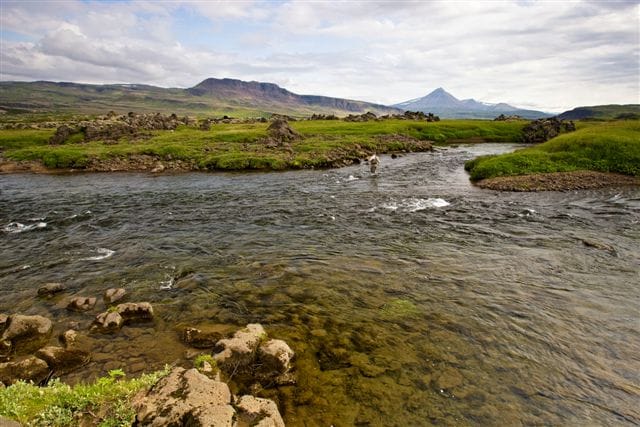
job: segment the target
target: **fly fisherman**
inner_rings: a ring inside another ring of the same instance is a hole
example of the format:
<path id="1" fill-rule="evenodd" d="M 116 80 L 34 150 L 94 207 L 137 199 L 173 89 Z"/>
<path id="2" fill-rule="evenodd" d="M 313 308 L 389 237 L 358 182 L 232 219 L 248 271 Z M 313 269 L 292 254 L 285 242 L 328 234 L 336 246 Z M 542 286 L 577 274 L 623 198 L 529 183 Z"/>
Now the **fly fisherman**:
<path id="1" fill-rule="evenodd" d="M 375 174 L 380 161 L 379 157 L 375 154 L 374 154 L 368 159 L 370 163 L 370 170 L 371 174 Z"/>

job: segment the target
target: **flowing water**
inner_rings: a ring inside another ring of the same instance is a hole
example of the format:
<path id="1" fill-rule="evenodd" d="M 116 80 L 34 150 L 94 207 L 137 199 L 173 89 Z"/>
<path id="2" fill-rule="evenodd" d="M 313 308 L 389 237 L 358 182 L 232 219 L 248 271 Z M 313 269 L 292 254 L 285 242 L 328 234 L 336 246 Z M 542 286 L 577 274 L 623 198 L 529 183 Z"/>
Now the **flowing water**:
<path id="1" fill-rule="evenodd" d="M 368 176 L 366 164 L 333 170 L 268 173 L 150 175 L 146 174 L 0 175 L 0 312 L 45 315 L 55 320 L 57 333 L 70 325 L 86 329 L 102 306 L 87 314 L 69 313 L 63 308 L 70 295 L 100 295 L 107 287 L 126 287 L 130 301 L 151 301 L 157 313 L 154 324 L 123 328 L 116 336 L 95 336 L 93 360 L 83 371 L 63 377 L 73 383 L 121 367 L 131 375 L 175 362 L 188 366 L 189 350 L 178 339 L 183 326 L 213 325 L 228 332 L 253 321 L 262 323 L 271 336 L 285 339 L 297 353 L 298 385 L 262 392 L 278 401 L 288 425 L 586 425 L 640 425 L 640 189 L 623 188 L 561 193 L 500 193 L 473 188 L 463 169 L 463 161 L 477 155 L 514 149 L 511 145 L 483 144 L 383 159 L 377 177 Z M 64 282 L 71 290 L 52 299 L 36 299 L 35 290 L 45 282 Z"/>

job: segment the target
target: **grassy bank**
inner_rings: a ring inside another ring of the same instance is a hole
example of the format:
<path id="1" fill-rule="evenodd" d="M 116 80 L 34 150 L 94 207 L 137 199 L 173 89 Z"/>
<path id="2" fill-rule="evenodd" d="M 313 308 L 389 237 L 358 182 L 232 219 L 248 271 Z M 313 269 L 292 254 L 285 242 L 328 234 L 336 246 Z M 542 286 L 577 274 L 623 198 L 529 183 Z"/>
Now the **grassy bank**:
<path id="1" fill-rule="evenodd" d="M 80 425 L 82 421 L 86 421 L 84 425 L 115 426 L 131 425 L 135 414 L 130 405 L 130 399 L 141 390 L 149 388 L 168 373 L 168 369 L 150 374 L 146 374 L 138 378 L 130 379 L 118 378 L 124 375 L 121 370 L 111 371 L 108 376 L 99 379 L 91 384 L 79 384 L 72 387 L 55 380 L 46 387 L 20 382 L 6 388 L 0 388 L 0 416 L 15 420 L 25 425 L 44 426 L 65 426 Z"/>
<path id="2" fill-rule="evenodd" d="M 460 120 L 451 120 L 432 123 L 401 120 L 393 120 L 362 122 L 348 122 L 333 120 L 320 121 L 299 121 L 290 123 L 291 127 L 304 136 L 303 140 L 290 143 L 290 147 L 268 147 L 261 139 L 267 136 L 267 123 L 233 124 L 217 124 L 207 131 L 182 126 L 174 131 L 157 131 L 149 133 L 149 138 L 135 141 L 120 140 L 115 144 L 106 144 L 100 141 L 87 143 L 79 140 L 73 140 L 58 146 L 47 145 L 47 139 L 55 132 L 51 130 L 0 130 L 0 148 L 5 159 L 13 161 L 38 161 L 48 168 L 61 168 L 90 169 L 97 163 L 143 155 L 165 160 L 186 162 L 190 169 L 219 170 L 269 169 L 274 170 L 333 166 L 345 159 L 357 159 L 373 152 L 383 153 L 407 151 L 423 151 L 425 146 L 421 141 L 433 141 L 439 143 L 470 141 L 484 141 L 501 142 L 518 141 L 524 122 L 503 122 Z"/>
<path id="3" fill-rule="evenodd" d="M 469 172 L 472 181 L 498 177 L 560 172 L 569 172 L 582 170 L 615 173 L 640 177 L 640 121 L 636 120 L 623 121 L 581 124 L 577 131 L 561 135 L 547 142 L 511 153 L 494 156 L 483 156 L 467 162 L 464 167 Z"/>

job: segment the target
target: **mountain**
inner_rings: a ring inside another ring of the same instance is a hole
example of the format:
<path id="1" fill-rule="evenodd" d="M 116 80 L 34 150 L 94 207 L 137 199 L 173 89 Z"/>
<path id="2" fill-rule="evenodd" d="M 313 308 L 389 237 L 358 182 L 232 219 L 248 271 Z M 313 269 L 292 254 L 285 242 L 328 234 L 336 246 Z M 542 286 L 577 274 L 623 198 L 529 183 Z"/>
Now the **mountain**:
<path id="1" fill-rule="evenodd" d="M 561 113 L 558 117 L 559 119 L 570 120 L 593 119 L 607 120 L 616 119 L 640 119 L 640 104 L 632 104 L 622 105 L 614 104 L 612 105 L 586 106 L 574 108 L 574 109 Z"/>
<path id="2" fill-rule="evenodd" d="M 189 89 L 164 88 L 140 84 L 125 84 L 97 85 L 61 82 L 40 81 L 36 82 L 0 82 L 0 109 L 9 112 L 59 112 L 88 114 L 103 113 L 112 110 L 119 112 L 158 112 L 183 114 L 248 116 L 275 113 L 302 116 L 318 113 L 342 115 L 371 111 L 377 114 L 399 113 L 396 108 L 360 101 L 312 95 L 299 95 L 291 92 L 272 83 L 250 82 L 232 79 L 220 79 L 210 78 Z"/>
<path id="3" fill-rule="evenodd" d="M 459 100 L 442 88 L 438 88 L 427 95 L 423 97 L 403 102 L 392 106 L 402 109 L 416 111 L 431 112 L 443 118 L 461 118 L 484 119 L 492 119 L 501 114 L 510 115 L 518 115 L 524 118 L 531 119 L 543 117 L 549 117 L 552 115 L 540 111 L 521 109 L 505 103 L 489 104 L 470 99 Z"/>

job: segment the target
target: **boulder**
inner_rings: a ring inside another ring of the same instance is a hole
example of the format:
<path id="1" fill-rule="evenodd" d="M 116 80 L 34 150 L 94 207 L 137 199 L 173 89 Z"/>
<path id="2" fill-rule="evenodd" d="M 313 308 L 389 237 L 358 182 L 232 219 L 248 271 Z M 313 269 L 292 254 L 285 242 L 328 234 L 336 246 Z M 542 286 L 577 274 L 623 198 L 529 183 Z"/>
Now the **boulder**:
<path id="1" fill-rule="evenodd" d="M 136 411 L 136 415 L 133 426 L 192 426 L 231 427 L 235 425 L 235 411 L 231 404 L 231 392 L 225 383 L 213 380 L 200 373 L 195 369 L 186 370 L 176 366 L 168 376 L 163 378 L 144 395 L 134 399 L 133 406 Z"/>
<path id="2" fill-rule="evenodd" d="M 54 370 L 58 373 L 62 373 L 69 372 L 77 367 L 87 363 L 90 359 L 89 353 L 81 350 L 71 349 L 55 346 L 47 346 L 36 351 L 36 356 L 46 362 L 50 368 Z"/>
<path id="3" fill-rule="evenodd" d="M 103 296 L 103 301 L 104 299 L 105 304 L 109 305 L 121 300 L 126 294 L 126 290 L 122 288 L 111 288 L 107 290 L 106 290 Z"/>
<path id="4" fill-rule="evenodd" d="M 97 330 L 101 332 L 111 332 L 120 329 L 124 323 L 124 319 L 122 317 L 118 312 L 112 311 L 107 311 L 109 312 L 104 312 L 97 315 L 92 326 L 92 330 Z"/>
<path id="5" fill-rule="evenodd" d="M 221 333 L 217 331 L 204 331 L 200 329 L 188 327 L 183 330 L 182 337 L 183 342 L 195 348 L 203 349 L 208 348 L 213 348 L 216 344 L 222 337 Z"/>
<path id="6" fill-rule="evenodd" d="M 533 121 L 523 128 L 522 133 L 523 142 L 528 143 L 542 143 L 557 136 L 561 133 L 575 131 L 575 124 L 571 121 L 560 120 L 555 117 L 545 119 L 539 119 Z"/>
<path id="7" fill-rule="evenodd" d="M 57 128 L 55 134 L 49 139 L 48 143 L 52 145 L 58 145 L 63 144 L 66 140 L 70 138 L 71 135 L 79 131 L 63 124 Z"/>
<path id="8" fill-rule="evenodd" d="M 16 314 L 8 317 L 8 325 L 2 335 L 0 341 L 6 342 L 2 346 L 6 348 L 6 343 L 9 342 L 12 348 L 18 353 L 29 353 L 36 350 L 44 345 L 49 339 L 53 326 L 51 320 L 39 315 L 29 316 Z"/>
<path id="9" fill-rule="evenodd" d="M 66 290 L 66 286 L 61 283 L 46 283 L 36 291 L 38 296 L 45 296 L 49 297 Z"/>
<path id="10" fill-rule="evenodd" d="M 284 427 L 285 425 L 276 405 L 272 400 L 255 397 L 250 395 L 246 395 L 239 398 L 235 405 L 238 412 L 239 419 L 246 425 L 264 427 Z"/>
<path id="11" fill-rule="evenodd" d="M 0 334 L 3 333 L 7 326 L 8 326 L 9 316 L 5 314 L 0 313 Z"/>
<path id="12" fill-rule="evenodd" d="M 97 301 L 96 297 L 86 297 L 78 296 L 73 298 L 72 298 L 66 308 L 69 310 L 74 311 L 81 312 L 90 310 L 94 308 Z"/>
<path id="13" fill-rule="evenodd" d="M 37 384 L 41 382 L 47 378 L 50 371 L 47 363 L 43 360 L 34 356 L 29 356 L 22 359 L 0 364 L 0 382 L 4 383 L 6 386 L 13 384 L 19 380 L 31 381 Z"/>
<path id="14" fill-rule="evenodd" d="M 219 340 L 215 349 L 219 352 L 213 356 L 219 367 L 226 372 L 240 372 L 248 370 L 254 362 L 257 348 L 260 344 L 267 336 L 261 324 L 248 324 L 245 328 L 236 332 L 231 338 Z"/>
<path id="15" fill-rule="evenodd" d="M 152 305 L 148 302 L 140 302 L 138 303 L 123 303 L 116 306 L 116 310 L 119 315 L 123 318 L 125 322 L 139 322 L 148 321 L 153 319 L 154 313 Z"/>
<path id="16" fill-rule="evenodd" d="M 258 380 L 265 385 L 269 383 L 284 384 L 295 382 L 294 377 L 287 375 L 292 370 L 292 361 L 295 355 L 293 351 L 285 341 L 276 339 L 272 339 L 260 345 L 258 351 L 256 375 Z"/>

